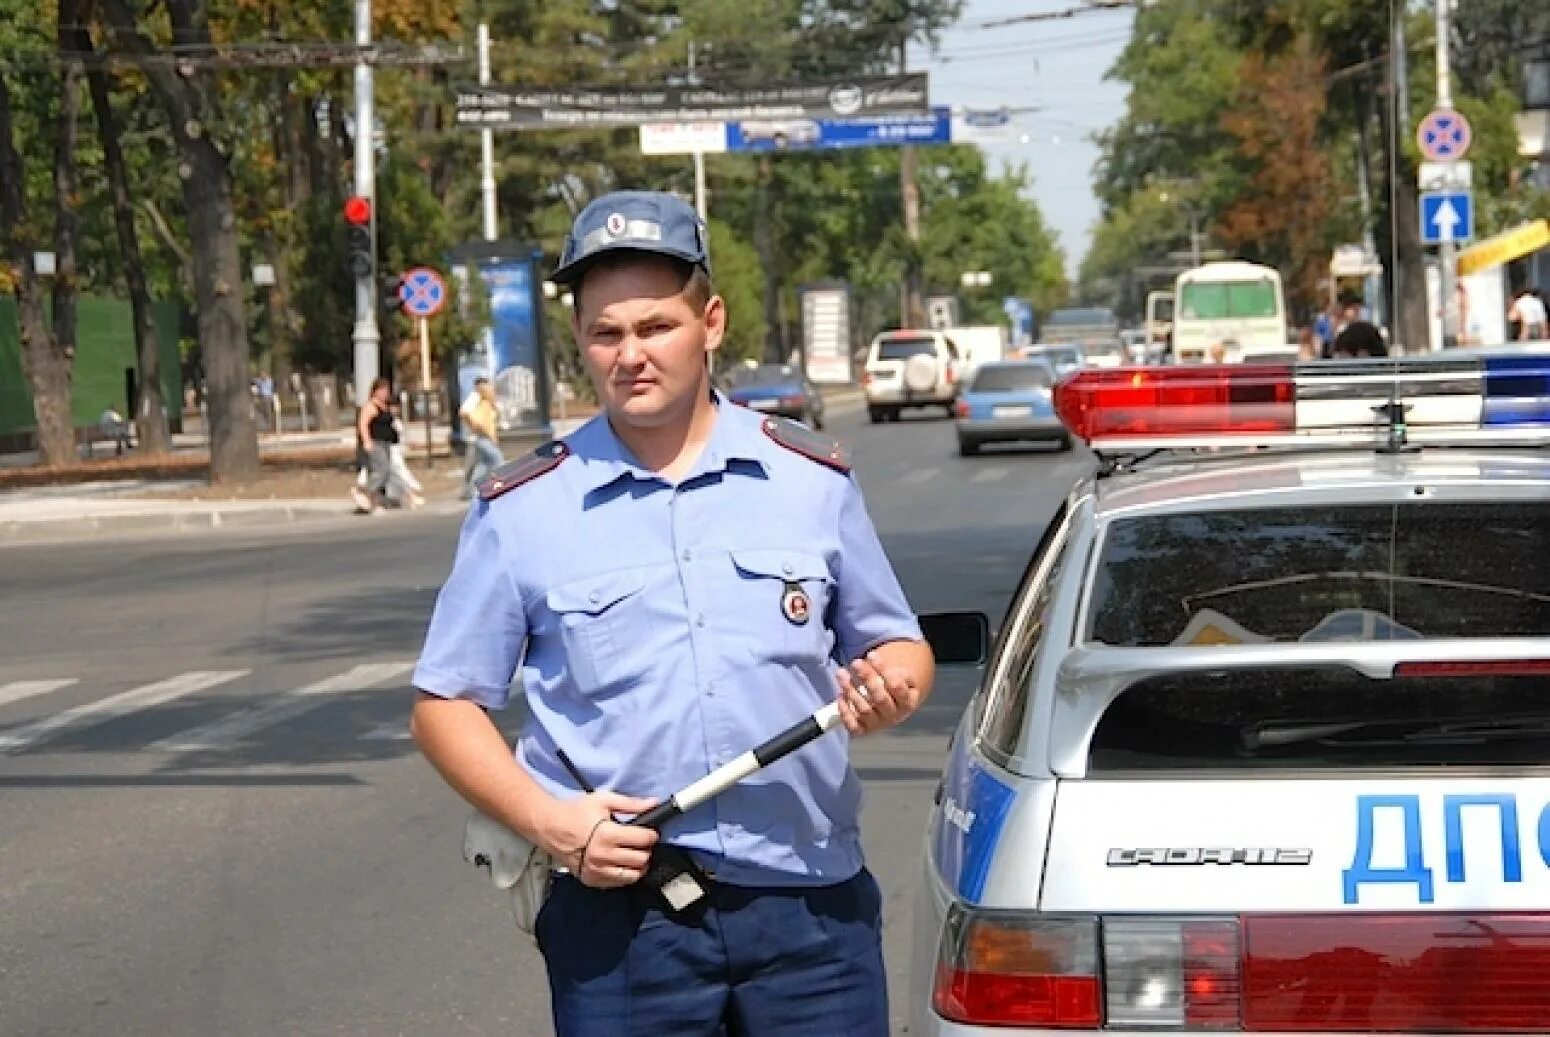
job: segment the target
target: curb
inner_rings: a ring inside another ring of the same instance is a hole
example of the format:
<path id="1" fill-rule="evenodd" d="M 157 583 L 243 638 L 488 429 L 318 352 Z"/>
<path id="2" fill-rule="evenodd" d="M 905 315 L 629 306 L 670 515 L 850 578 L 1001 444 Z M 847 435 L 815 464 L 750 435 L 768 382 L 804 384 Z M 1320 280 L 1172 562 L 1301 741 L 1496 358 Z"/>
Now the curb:
<path id="1" fill-rule="evenodd" d="M 43 516 L 26 519 L 0 519 L 0 544 L 39 544 L 89 540 L 103 542 L 154 535 L 229 530 L 255 530 L 278 526 L 287 528 L 332 523 L 344 524 L 365 518 L 346 502 L 313 502 L 297 502 L 257 507 L 234 501 L 235 506 L 217 504 L 205 509 L 174 511 L 138 511 L 115 514 L 90 514 L 73 517 Z M 461 515 L 468 505 L 460 501 L 436 501 L 404 515 Z"/>

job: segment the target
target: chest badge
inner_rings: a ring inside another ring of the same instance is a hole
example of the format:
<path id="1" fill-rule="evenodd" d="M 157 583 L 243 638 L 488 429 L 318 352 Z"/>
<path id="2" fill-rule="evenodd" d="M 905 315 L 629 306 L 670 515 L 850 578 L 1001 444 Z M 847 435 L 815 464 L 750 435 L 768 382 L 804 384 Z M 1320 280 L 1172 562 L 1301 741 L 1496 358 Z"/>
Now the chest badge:
<path id="1" fill-rule="evenodd" d="M 810 617 L 811 601 L 799 583 L 787 581 L 781 600 L 781 609 L 786 620 L 794 625 L 805 625 Z"/>

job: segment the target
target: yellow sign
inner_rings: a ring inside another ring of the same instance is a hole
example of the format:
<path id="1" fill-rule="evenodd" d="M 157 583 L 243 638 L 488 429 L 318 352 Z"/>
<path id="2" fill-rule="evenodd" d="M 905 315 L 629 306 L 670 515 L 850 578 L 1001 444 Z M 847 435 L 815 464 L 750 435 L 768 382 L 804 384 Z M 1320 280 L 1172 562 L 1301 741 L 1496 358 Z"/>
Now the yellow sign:
<path id="1" fill-rule="evenodd" d="M 1507 263 L 1550 245 L 1550 221 L 1541 219 L 1520 226 L 1487 239 L 1460 251 L 1457 258 L 1457 270 L 1459 275 L 1466 276 Z"/>

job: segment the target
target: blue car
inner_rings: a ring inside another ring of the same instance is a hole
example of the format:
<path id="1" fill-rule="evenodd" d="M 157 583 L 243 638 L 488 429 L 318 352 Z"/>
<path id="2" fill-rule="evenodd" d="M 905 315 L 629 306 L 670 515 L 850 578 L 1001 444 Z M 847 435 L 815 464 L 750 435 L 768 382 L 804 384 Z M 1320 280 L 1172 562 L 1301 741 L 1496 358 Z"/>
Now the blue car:
<path id="1" fill-rule="evenodd" d="M 797 368 L 789 365 L 768 364 L 735 370 L 729 377 L 727 396 L 733 403 L 766 413 L 784 416 L 804 423 L 815 429 L 823 429 L 824 405 L 822 396 Z"/>
<path id="2" fill-rule="evenodd" d="M 975 455 L 983 444 L 995 442 L 1035 441 L 1053 443 L 1061 450 L 1069 450 L 1072 445 L 1070 433 L 1054 411 L 1051 394 L 1056 377 L 1049 364 L 1041 360 L 1014 360 L 986 363 L 979 367 L 955 404 L 956 424 L 960 453 L 965 456 Z"/>

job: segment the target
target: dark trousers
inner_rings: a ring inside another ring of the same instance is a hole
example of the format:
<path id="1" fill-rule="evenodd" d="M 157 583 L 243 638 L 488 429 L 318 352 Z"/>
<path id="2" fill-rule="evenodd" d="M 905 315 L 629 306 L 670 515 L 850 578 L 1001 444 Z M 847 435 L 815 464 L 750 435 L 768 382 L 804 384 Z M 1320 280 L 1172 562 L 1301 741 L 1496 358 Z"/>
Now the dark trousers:
<path id="1" fill-rule="evenodd" d="M 881 896 L 875 879 L 865 869 L 846 883 L 810 889 L 749 888 L 712 884 L 709 907 L 690 924 L 667 918 L 644 889 L 597 891 L 559 875 L 535 926 L 548 969 L 557 1037 L 813 1037 L 888 1037 L 889 1027 L 885 974 L 881 946 Z"/>

